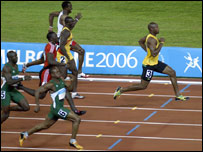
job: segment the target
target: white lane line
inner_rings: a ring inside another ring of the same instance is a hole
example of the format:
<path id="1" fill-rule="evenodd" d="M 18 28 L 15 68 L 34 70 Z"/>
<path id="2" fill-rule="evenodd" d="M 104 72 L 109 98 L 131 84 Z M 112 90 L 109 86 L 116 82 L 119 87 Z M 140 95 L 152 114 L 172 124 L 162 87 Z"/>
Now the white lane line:
<path id="1" fill-rule="evenodd" d="M 140 110 L 147 110 L 152 111 L 156 110 L 161 111 L 169 111 L 184 112 L 202 112 L 202 110 L 185 109 L 169 109 L 153 108 L 141 108 L 137 107 L 136 110 L 133 111 Z M 131 110 L 135 107 L 116 107 L 100 106 L 82 106 L 76 105 L 76 107 L 80 108 L 84 108 L 99 109 L 112 109 L 127 110 Z M 41 107 L 50 107 L 50 104 L 40 104 Z M 36 104 L 28 104 L 31 106 L 36 106 Z M 64 105 L 64 107 L 71 107 L 68 105 Z M 11 105 L 15 105 L 17 104 L 11 103 Z"/>
<path id="2" fill-rule="evenodd" d="M 21 147 L 6 147 L 2 146 L 4 147 L 1 146 L 1 149 L 9 149 L 24 150 L 31 150 L 42 151 L 40 150 L 49 151 L 79 151 L 75 149 L 61 149 L 47 148 L 35 148 Z M 103 150 L 80 150 L 83 151 L 105 151 Z"/>
<path id="3" fill-rule="evenodd" d="M 168 140 L 183 141 L 202 141 L 202 139 L 198 139 L 184 138 L 175 138 L 159 137 L 153 137 L 137 136 L 124 136 L 108 135 L 103 135 L 99 138 L 120 138 L 135 139 L 144 139 L 159 140 Z M 56 133 L 35 133 L 33 134 L 40 135 L 47 135 L 54 136 L 52 135 L 57 136 L 71 136 L 72 134 Z M 98 134 L 92 135 L 94 134 L 77 134 L 78 137 L 94 137 L 98 136 Z M 20 132 L 13 132 L 5 131 L 1 131 L 1 134 L 18 134 L 19 136 Z"/>
<path id="4" fill-rule="evenodd" d="M 83 81 L 98 82 L 116 82 L 133 83 L 137 82 L 135 83 L 142 81 L 139 79 L 127 79 L 121 78 L 123 79 L 119 78 L 78 78 L 79 81 Z M 196 85 L 202 85 L 202 81 L 177 81 L 178 84 L 183 84 L 183 85 L 187 84 Z M 171 81 L 167 80 L 152 80 L 151 83 L 158 84 L 163 84 L 168 83 L 166 84 L 171 84 Z M 32 76 L 32 79 L 39 79 L 39 76 Z M 70 80 L 69 76 L 68 78 L 67 76 L 66 80 Z M 20 78 L 24 77 L 22 76 L 24 75 L 19 75 Z"/>
<path id="5" fill-rule="evenodd" d="M 115 94 L 113 93 L 103 93 L 89 92 L 78 92 L 79 94 L 90 95 L 108 95 L 112 96 Z M 143 96 L 147 97 L 151 95 L 149 94 L 122 94 L 122 96 Z M 155 95 L 157 94 L 153 95 L 153 97 L 164 97 L 175 98 L 175 96 L 173 95 Z M 195 98 L 202 98 L 202 96 L 188 96 L 186 97 Z"/>
<path id="6" fill-rule="evenodd" d="M 128 121 L 119 121 L 119 125 L 120 123 L 127 124 L 139 124 L 154 125 L 164 125 L 179 126 L 189 126 L 202 127 L 202 124 L 192 124 L 176 123 L 169 123 L 153 122 L 144 122 Z M 102 123 L 110 123 L 114 124 L 115 122 L 116 121 L 100 120 L 80 120 L 83 122 L 87 122 Z M 36 118 L 20 117 L 9 117 L 9 119 L 27 120 L 45 120 L 45 118 Z M 59 121 L 64 121 L 66 120 L 59 119 Z"/>

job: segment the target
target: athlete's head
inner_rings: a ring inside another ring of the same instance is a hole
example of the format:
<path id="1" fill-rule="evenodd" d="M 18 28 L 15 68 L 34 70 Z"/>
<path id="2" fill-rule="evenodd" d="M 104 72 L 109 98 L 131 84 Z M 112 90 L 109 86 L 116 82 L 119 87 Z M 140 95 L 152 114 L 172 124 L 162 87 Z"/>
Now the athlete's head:
<path id="1" fill-rule="evenodd" d="M 72 29 L 74 26 L 74 19 L 71 17 L 67 16 L 64 21 L 65 22 L 65 26 L 66 26 L 70 29 Z"/>
<path id="2" fill-rule="evenodd" d="M 148 24 L 148 29 L 150 33 L 159 34 L 159 28 L 157 23 L 153 22 L 152 22 Z"/>
<path id="3" fill-rule="evenodd" d="M 50 73 L 52 78 L 56 78 L 57 79 L 61 77 L 61 74 L 58 67 L 56 66 L 52 66 L 50 69 Z"/>
<path id="4" fill-rule="evenodd" d="M 62 9 L 67 11 L 68 14 L 72 12 L 72 6 L 71 2 L 67 1 L 64 1 L 62 4 Z"/>
<path id="5" fill-rule="evenodd" d="M 58 38 L 56 33 L 54 32 L 49 32 L 47 35 L 47 37 L 48 41 L 54 43 L 54 44 L 58 43 Z"/>
<path id="6" fill-rule="evenodd" d="M 13 51 L 9 51 L 7 54 L 7 55 L 9 62 L 10 62 L 14 64 L 16 64 L 18 59 L 16 52 Z"/>

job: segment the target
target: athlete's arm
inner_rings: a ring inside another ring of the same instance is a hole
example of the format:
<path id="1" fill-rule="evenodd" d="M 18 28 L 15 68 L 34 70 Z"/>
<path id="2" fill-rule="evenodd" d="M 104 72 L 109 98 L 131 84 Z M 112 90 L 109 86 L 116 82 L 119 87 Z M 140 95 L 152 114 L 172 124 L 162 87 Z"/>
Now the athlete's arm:
<path id="1" fill-rule="evenodd" d="M 79 13 L 75 16 L 74 25 L 73 23 L 73 28 L 74 28 L 77 22 L 82 18 L 82 14 L 80 13 Z"/>
<path id="2" fill-rule="evenodd" d="M 36 65 L 39 65 L 44 63 L 44 55 L 42 55 L 40 59 L 34 61 L 26 64 L 25 66 L 28 67 Z"/>
<path id="3" fill-rule="evenodd" d="M 163 47 L 163 43 L 160 43 L 160 44 L 156 50 L 156 45 L 157 41 L 153 38 L 149 38 L 147 42 L 147 45 L 151 52 L 151 55 L 154 57 L 156 57 L 159 53 L 160 52 L 162 47 Z M 162 42 L 161 40 L 160 42 Z"/>
<path id="4" fill-rule="evenodd" d="M 70 60 L 70 59 L 66 51 L 65 46 L 67 44 L 67 40 L 70 36 L 70 32 L 67 30 L 65 30 L 61 32 L 60 43 L 60 48 L 62 53 L 68 60 L 69 62 Z"/>
<path id="5" fill-rule="evenodd" d="M 142 38 L 138 41 L 138 42 L 141 47 L 147 52 L 146 46 L 145 41 L 146 43 L 146 38 L 148 36 L 146 36 Z"/>
<path id="6" fill-rule="evenodd" d="M 13 79 L 12 78 L 11 71 L 10 67 L 6 66 L 4 66 L 3 71 L 2 70 L 3 75 L 5 78 L 8 85 L 13 85 L 18 83 L 24 80 L 23 79 L 23 78 Z M 31 77 L 26 75 L 27 76 L 24 76 L 25 81 L 26 80 L 31 80 Z"/>
<path id="7" fill-rule="evenodd" d="M 41 93 L 45 93 L 46 91 L 50 90 L 54 91 L 54 87 L 53 83 L 47 83 L 44 85 L 39 87 L 35 92 L 35 100 L 36 106 L 34 110 L 37 114 L 40 110 L 39 99 L 39 97 Z"/>
<path id="8" fill-rule="evenodd" d="M 54 54 L 52 53 L 47 53 L 47 56 L 48 64 L 52 66 L 63 66 L 67 65 L 64 63 L 60 63 L 55 60 L 54 59 Z"/>
<path id="9" fill-rule="evenodd" d="M 60 11 L 56 11 L 58 12 L 53 12 L 49 14 L 49 24 L 50 28 L 49 26 L 49 32 L 53 31 L 53 23 L 54 17 L 58 17 L 60 13 Z"/>

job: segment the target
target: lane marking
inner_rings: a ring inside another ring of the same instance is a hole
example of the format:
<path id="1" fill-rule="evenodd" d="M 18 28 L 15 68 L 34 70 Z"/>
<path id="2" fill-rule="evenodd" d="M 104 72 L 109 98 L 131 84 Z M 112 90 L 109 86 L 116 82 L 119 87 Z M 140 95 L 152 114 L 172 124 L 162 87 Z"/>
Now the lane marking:
<path id="1" fill-rule="evenodd" d="M 129 131 L 126 135 L 128 135 L 138 128 L 140 127 L 140 125 L 136 125 L 134 128 Z"/>
<path id="2" fill-rule="evenodd" d="M 112 96 L 115 94 L 113 93 L 102 93 L 88 92 L 78 92 L 79 94 L 90 95 L 108 95 Z M 122 94 L 122 96 L 146 96 L 144 97 L 151 95 L 149 94 Z M 175 98 L 175 96 L 173 95 L 154 95 L 154 97 L 171 97 Z M 202 96 L 189 96 L 187 97 L 194 98 L 200 98 L 201 100 Z"/>
<path id="3" fill-rule="evenodd" d="M 102 136 L 102 134 L 98 134 L 96 137 L 98 138 Z"/>
<path id="4" fill-rule="evenodd" d="M 151 94 L 147 97 L 151 97 L 155 95 L 154 94 Z"/>
<path id="5" fill-rule="evenodd" d="M 136 110 L 137 108 L 138 107 L 134 107 L 133 109 L 132 107 L 132 110 Z"/>
<path id="6" fill-rule="evenodd" d="M 153 125 L 162 125 L 177 126 L 189 126 L 198 127 L 202 127 L 202 124 L 193 124 L 177 123 L 170 123 L 154 122 L 144 122 L 128 121 L 119 121 L 119 123 L 126 124 L 138 124 Z M 17 120 L 15 119 L 22 120 L 45 120 L 45 118 L 34 118 L 18 117 L 10 117 L 7 119 Z M 101 123 L 115 123 L 115 121 L 103 120 L 81 120 L 82 122 L 86 122 Z M 60 119 L 57 121 L 66 121 L 61 119 Z"/>
<path id="7" fill-rule="evenodd" d="M 132 83 L 137 82 L 141 82 L 141 80 L 139 79 L 131 79 L 115 78 L 78 78 L 79 81 L 87 81 L 94 82 L 92 81 L 99 82 L 128 82 Z M 202 85 L 202 81 L 177 81 L 178 84 L 185 84 L 198 85 Z M 150 84 L 151 83 L 158 84 L 162 84 L 167 83 L 171 84 L 171 81 L 167 80 L 151 80 Z M 34 79 L 39 79 L 39 76 L 31 76 L 33 80 Z M 20 78 L 24 77 L 24 75 L 19 75 L 19 79 Z M 70 80 L 69 76 L 68 78 L 67 76 L 66 80 Z"/>
<path id="8" fill-rule="evenodd" d="M 183 141 L 198 141 L 202 142 L 202 139 L 185 138 L 175 138 L 159 137 L 154 137 L 138 136 L 127 136 L 111 135 L 102 135 L 101 138 L 119 138 L 134 139 L 143 139 L 158 140 L 168 140 Z M 44 133 L 40 132 L 38 133 L 33 133 L 36 135 L 40 135 L 55 136 L 72 136 L 72 134 L 56 133 Z M 98 135 L 92 134 L 77 134 L 78 137 L 94 137 Z M 18 135 L 22 132 L 15 132 L 5 131 L 1 131 L 1 134 L 16 134 Z"/>
<path id="9" fill-rule="evenodd" d="M 40 150 L 49 151 L 79 151 L 75 149 L 62 149 L 48 148 L 33 148 L 29 147 L 31 148 L 23 147 L 6 147 L 2 146 L 4 147 L 1 146 L 1 149 L 9 149 L 24 150 L 33 150 L 42 151 Z M 107 151 L 105 150 L 82 150 L 85 151 Z"/>
<path id="10" fill-rule="evenodd" d="M 115 146 L 120 142 L 122 141 L 122 139 L 118 139 L 115 143 L 108 148 L 109 150 L 113 148 Z"/>
<path id="11" fill-rule="evenodd" d="M 120 120 L 118 120 L 113 123 L 116 124 L 120 122 Z"/>
<path id="12" fill-rule="evenodd" d="M 169 109 L 153 108 L 138 108 L 137 106 L 136 110 L 144 110 L 155 111 L 153 110 L 160 111 L 168 111 L 183 112 L 202 112 L 202 110 L 198 110 L 186 109 Z M 76 107 L 81 108 L 85 108 L 100 109 L 117 109 L 122 110 L 120 109 L 125 110 L 132 110 L 132 107 L 117 107 L 101 106 L 81 106 L 77 105 Z M 41 107 L 50 107 L 50 104 L 40 104 Z M 28 105 L 33 106 L 34 106 L 35 108 L 36 104 L 30 104 Z M 65 107 L 69 107 L 71 106 L 65 105 L 63 106 Z M 11 105 L 15 105 L 17 104 L 11 103 Z"/>
<path id="13" fill-rule="evenodd" d="M 161 106 L 162 109 L 164 107 L 173 100 L 171 97 L 170 99 Z"/>
<path id="14" fill-rule="evenodd" d="M 157 113 L 157 111 L 153 111 L 155 112 L 151 113 L 148 117 L 143 120 L 146 121 L 150 118 Z"/>

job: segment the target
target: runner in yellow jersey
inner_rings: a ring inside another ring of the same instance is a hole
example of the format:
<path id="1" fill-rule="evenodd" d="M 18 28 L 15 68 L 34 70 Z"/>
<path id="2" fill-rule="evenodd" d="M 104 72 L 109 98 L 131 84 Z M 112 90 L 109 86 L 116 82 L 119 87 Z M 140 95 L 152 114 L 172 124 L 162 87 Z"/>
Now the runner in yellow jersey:
<path id="1" fill-rule="evenodd" d="M 70 49 L 79 52 L 80 50 L 79 48 L 73 45 L 72 44 L 73 40 L 73 36 L 71 32 L 71 31 L 74 26 L 74 19 L 71 17 L 66 17 L 65 20 L 65 25 L 61 33 L 60 40 L 60 48 L 57 53 L 57 61 L 63 63 L 67 63 L 69 68 L 68 68 L 72 73 L 73 77 L 72 78 L 72 84 L 73 88 L 72 97 L 73 98 L 83 99 L 84 97 L 85 96 L 81 96 L 77 93 L 78 75 L 78 71 L 76 67 L 75 61 L 71 53 L 70 54 Z M 64 70 L 66 70 L 65 68 Z"/>
<path id="2" fill-rule="evenodd" d="M 165 41 L 164 37 L 159 39 L 155 36 L 158 34 L 159 34 L 159 28 L 157 23 L 151 22 L 148 26 L 149 32 L 150 33 L 139 41 L 140 46 L 147 52 L 147 55 L 143 61 L 143 72 L 141 78 L 141 82 L 140 84 L 136 84 L 128 87 L 123 88 L 119 87 L 116 90 L 114 94 L 114 99 L 115 99 L 123 93 L 126 92 L 133 91 L 142 90 L 146 89 L 151 80 L 153 76 L 154 71 L 157 72 L 161 73 L 166 74 L 169 76 L 173 86 L 176 97 L 175 100 L 180 100 L 184 101 L 188 99 L 189 99 L 189 97 L 185 97 L 180 94 L 179 89 L 177 84 L 176 73 L 173 69 L 166 64 L 158 60 L 161 49 L 162 48 Z"/>

